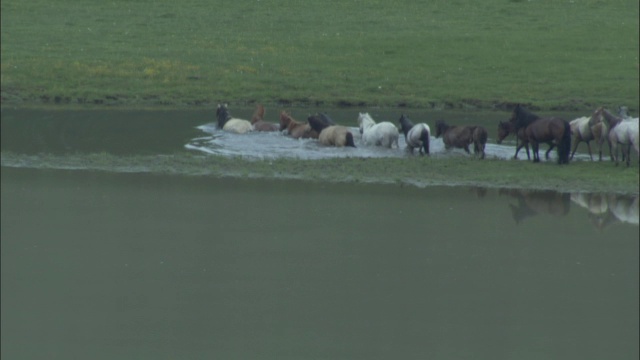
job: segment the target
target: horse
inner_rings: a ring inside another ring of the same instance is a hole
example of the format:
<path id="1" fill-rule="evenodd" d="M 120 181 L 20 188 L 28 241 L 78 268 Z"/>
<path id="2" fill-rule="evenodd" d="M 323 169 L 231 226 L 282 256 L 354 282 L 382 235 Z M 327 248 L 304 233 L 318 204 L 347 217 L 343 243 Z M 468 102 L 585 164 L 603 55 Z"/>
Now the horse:
<path id="1" fill-rule="evenodd" d="M 639 215 L 639 197 L 636 195 L 631 197 L 623 195 L 617 194 L 610 194 L 609 197 L 609 209 L 612 214 L 621 222 L 633 224 L 638 225 L 640 216 Z"/>
<path id="2" fill-rule="evenodd" d="M 584 116 L 574 119 L 569 122 L 573 139 L 572 138 L 573 148 L 570 156 L 570 160 L 572 160 L 580 142 L 585 142 L 587 145 L 588 151 L 591 161 L 593 161 L 592 150 L 591 151 L 590 141 L 595 139 L 594 135 L 591 129 L 590 123 L 591 117 Z"/>
<path id="3" fill-rule="evenodd" d="M 262 104 L 257 104 L 256 109 L 250 121 L 253 126 L 255 131 L 263 131 L 268 132 L 275 131 L 279 131 L 279 125 L 272 123 L 264 121 L 265 108 Z"/>
<path id="4" fill-rule="evenodd" d="M 414 148 L 418 148 L 421 155 L 430 154 L 430 127 L 425 123 L 419 123 L 414 125 L 406 115 L 402 114 L 399 120 L 402 132 L 404 133 L 405 139 L 407 146 L 407 151 L 413 154 Z"/>
<path id="5" fill-rule="evenodd" d="M 280 131 L 286 130 L 288 134 L 292 137 L 296 139 L 301 138 L 318 138 L 318 132 L 312 129 L 308 123 L 298 122 L 285 111 L 283 110 L 280 115 Z"/>
<path id="6" fill-rule="evenodd" d="M 605 141 L 607 142 L 609 148 L 609 152 L 611 155 L 611 143 L 608 137 L 609 128 L 607 124 L 602 120 L 602 116 L 597 115 L 598 109 L 596 109 L 592 114 L 589 121 L 589 126 L 591 127 L 591 131 L 598 146 L 599 161 L 602 161 L 602 148 Z"/>
<path id="7" fill-rule="evenodd" d="M 353 135 L 347 127 L 339 125 L 332 125 L 324 128 L 320 133 L 318 139 L 321 144 L 329 146 L 342 147 L 348 146 L 352 147 L 356 147 L 354 142 Z"/>
<path id="8" fill-rule="evenodd" d="M 524 128 L 520 129 L 517 133 L 515 131 L 512 123 L 508 121 L 504 122 L 500 121 L 498 125 L 498 131 L 497 144 L 501 144 L 504 139 L 511 134 L 516 133 L 516 145 L 516 150 L 515 154 L 513 158 L 518 160 L 518 153 L 524 146 L 525 148 L 528 160 L 531 160 L 528 142 L 526 138 Z M 548 160 L 548 155 L 551 150 L 555 145 L 552 143 L 549 149 L 546 154 Z"/>
<path id="9" fill-rule="evenodd" d="M 510 204 L 509 205 L 514 221 L 518 224 L 527 218 L 541 213 L 545 213 L 554 216 L 563 216 L 569 213 L 571 202 L 569 193 L 560 193 L 550 190 L 528 190 L 506 189 L 499 189 L 499 195 L 506 194 L 516 198 L 518 205 Z"/>
<path id="10" fill-rule="evenodd" d="M 588 211 L 588 217 L 590 221 L 597 229 L 601 230 L 606 226 L 614 222 L 616 222 L 614 216 L 610 213 L 608 195 L 603 193 L 587 193 L 577 192 L 571 194 L 570 198 L 572 202 L 582 207 Z"/>
<path id="11" fill-rule="evenodd" d="M 462 148 L 470 155 L 469 145 L 473 143 L 474 145 L 474 154 L 476 155 L 480 154 L 482 160 L 485 156 L 484 150 L 487 139 L 487 132 L 485 128 L 481 126 L 454 126 L 446 124 L 443 120 L 438 120 L 436 123 L 436 138 L 442 137 L 446 149 L 450 149 L 452 147 Z"/>
<path id="12" fill-rule="evenodd" d="M 252 131 L 253 127 L 251 123 L 247 120 L 240 119 L 234 118 L 229 114 L 226 104 L 218 104 L 216 112 L 218 123 L 218 128 L 223 130 L 240 134 Z"/>
<path id="13" fill-rule="evenodd" d="M 523 128 L 525 129 L 525 135 L 533 150 L 533 162 L 539 162 L 540 160 L 538 152 L 540 143 L 548 143 L 555 141 L 558 153 L 558 164 L 568 164 L 571 146 L 571 132 L 569 123 L 563 119 L 552 117 L 542 118 L 528 111 L 519 104 L 514 109 L 509 121 L 513 124 L 516 132 Z"/>
<path id="14" fill-rule="evenodd" d="M 384 147 L 391 148 L 394 143 L 398 149 L 399 147 L 398 141 L 399 137 L 399 133 L 397 127 L 392 123 L 387 121 L 376 123 L 368 113 L 360 113 L 358 117 L 358 121 L 360 132 L 362 135 L 362 140 L 365 145 L 383 146 Z"/>
<path id="15" fill-rule="evenodd" d="M 630 150 L 632 145 L 640 157 L 640 144 L 638 118 L 625 120 L 612 114 L 602 107 L 601 107 L 596 110 L 595 115 L 598 118 L 602 119 L 607 125 L 609 129 L 608 136 L 611 148 L 611 155 L 617 167 L 619 160 L 617 153 L 617 148 L 619 144 L 623 145 L 622 152 L 623 162 L 626 157 L 626 165 L 630 166 Z"/>

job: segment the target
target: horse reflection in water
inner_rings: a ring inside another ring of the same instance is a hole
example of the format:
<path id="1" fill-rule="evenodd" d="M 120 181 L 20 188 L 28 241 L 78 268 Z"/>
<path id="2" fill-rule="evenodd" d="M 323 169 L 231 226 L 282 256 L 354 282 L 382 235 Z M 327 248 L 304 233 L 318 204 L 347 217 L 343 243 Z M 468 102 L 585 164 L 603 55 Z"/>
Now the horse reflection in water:
<path id="1" fill-rule="evenodd" d="M 508 195 L 517 199 L 517 205 L 509 204 L 513 219 L 518 224 L 530 217 L 543 213 L 549 214 L 555 216 L 564 216 L 570 211 L 570 194 L 566 193 L 561 193 L 550 190 L 528 190 L 506 189 L 499 189 L 499 195 Z"/>
<path id="2" fill-rule="evenodd" d="M 608 195 L 603 193 L 571 193 L 571 201 L 581 207 L 585 208 L 588 212 L 588 216 L 589 220 L 597 229 L 601 230 L 611 224 L 617 222 L 613 216 L 609 211 L 608 200 Z"/>
<path id="3" fill-rule="evenodd" d="M 632 196 L 616 194 L 590 193 L 572 193 L 571 198 L 572 202 L 584 208 L 589 212 L 588 217 L 592 224 L 600 230 L 613 224 L 620 223 L 625 223 L 635 225 L 639 225 L 639 195 Z"/>

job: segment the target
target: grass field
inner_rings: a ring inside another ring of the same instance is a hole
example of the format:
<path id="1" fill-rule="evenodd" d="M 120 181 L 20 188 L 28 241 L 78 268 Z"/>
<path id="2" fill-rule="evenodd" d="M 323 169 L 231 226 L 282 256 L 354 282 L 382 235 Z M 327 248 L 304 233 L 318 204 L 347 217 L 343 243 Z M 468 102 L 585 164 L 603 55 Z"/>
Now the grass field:
<path id="1" fill-rule="evenodd" d="M 639 107 L 639 5 L 637 0 L 566 0 L 409 1 L 347 0 L 308 1 L 294 0 L 215 1 L 195 0 L 175 1 L 3 0 L 1 4 L 1 92 L 3 105 L 34 106 L 41 104 L 102 104 L 139 107 L 160 105 L 177 106 L 189 105 L 214 106 L 219 100 L 243 105 L 258 102 L 290 106 L 331 106 L 441 108 L 490 108 L 522 101 L 542 110 L 591 110 L 598 105 L 627 105 L 635 115 Z"/>

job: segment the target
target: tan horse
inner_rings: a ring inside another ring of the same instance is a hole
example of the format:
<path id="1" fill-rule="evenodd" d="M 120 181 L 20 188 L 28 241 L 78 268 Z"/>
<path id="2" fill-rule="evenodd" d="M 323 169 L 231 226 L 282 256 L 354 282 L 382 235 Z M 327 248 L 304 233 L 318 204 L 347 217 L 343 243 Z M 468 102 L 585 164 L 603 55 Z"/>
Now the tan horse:
<path id="1" fill-rule="evenodd" d="M 280 115 L 280 131 L 286 130 L 289 135 L 294 138 L 318 138 L 318 133 L 312 129 L 309 124 L 297 121 L 292 117 L 285 111 L 282 111 Z"/>
<path id="2" fill-rule="evenodd" d="M 355 145 L 352 134 L 348 128 L 344 126 L 338 125 L 333 125 L 323 129 L 320 134 L 318 139 L 321 144 L 329 146 L 342 147 L 348 146 L 355 147 Z"/>

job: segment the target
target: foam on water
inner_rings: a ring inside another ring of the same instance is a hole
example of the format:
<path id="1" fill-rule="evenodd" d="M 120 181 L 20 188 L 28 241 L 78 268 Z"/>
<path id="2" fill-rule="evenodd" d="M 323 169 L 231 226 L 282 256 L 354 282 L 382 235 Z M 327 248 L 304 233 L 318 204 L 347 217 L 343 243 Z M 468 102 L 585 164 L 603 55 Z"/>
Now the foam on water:
<path id="1" fill-rule="evenodd" d="M 209 135 L 196 137 L 184 145 L 187 149 L 215 155 L 260 159 L 293 158 L 308 160 L 344 157 L 402 157 L 409 156 L 406 150 L 406 143 L 402 134 L 399 139 L 399 149 L 395 148 L 390 149 L 372 146 L 366 146 L 362 144 L 361 136 L 357 127 L 350 127 L 357 148 L 346 147 L 342 148 L 323 146 L 314 139 L 294 139 L 280 132 L 254 132 L 243 134 L 237 134 L 219 130 L 214 122 L 196 127 L 200 130 Z M 515 142 L 500 145 L 493 143 L 491 138 L 485 148 L 486 158 L 512 159 L 515 151 Z M 461 149 L 454 149 L 446 150 L 441 139 L 431 136 L 430 150 L 431 156 L 469 156 Z M 549 146 L 543 144 L 540 148 L 540 155 L 543 157 Z M 519 154 L 521 160 L 526 160 L 526 153 L 523 148 Z M 576 154 L 575 159 L 588 159 L 588 155 Z M 555 150 L 550 153 L 551 160 L 555 159 Z M 414 154 L 419 154 L 416 149 Z"/>

